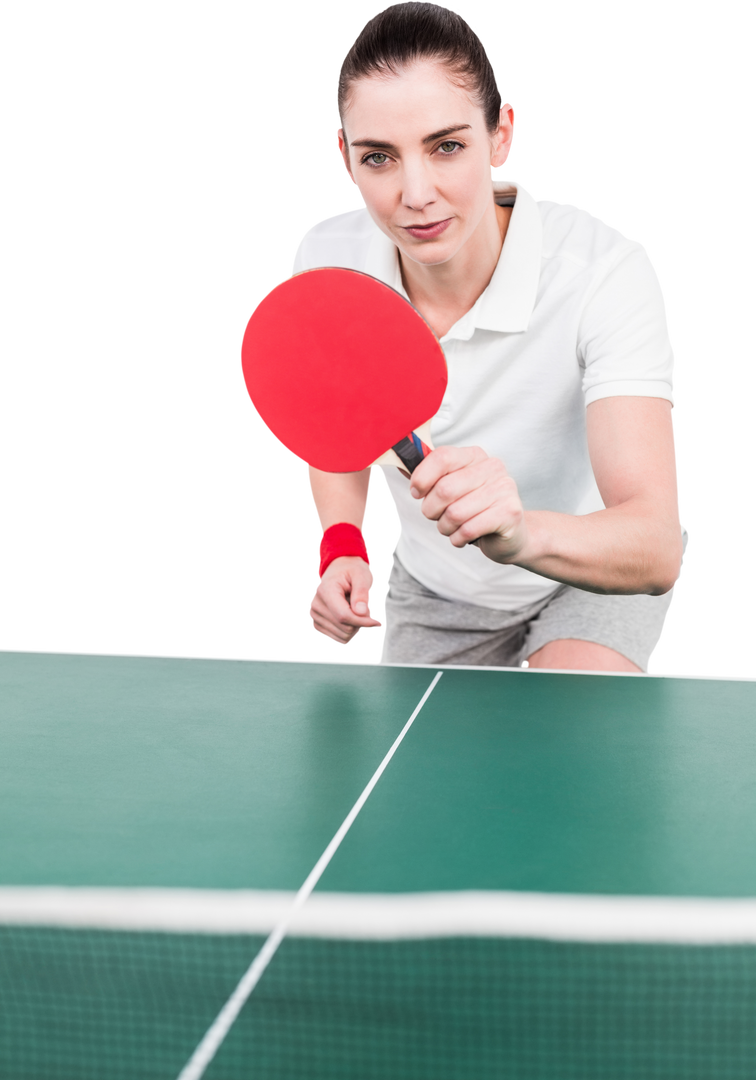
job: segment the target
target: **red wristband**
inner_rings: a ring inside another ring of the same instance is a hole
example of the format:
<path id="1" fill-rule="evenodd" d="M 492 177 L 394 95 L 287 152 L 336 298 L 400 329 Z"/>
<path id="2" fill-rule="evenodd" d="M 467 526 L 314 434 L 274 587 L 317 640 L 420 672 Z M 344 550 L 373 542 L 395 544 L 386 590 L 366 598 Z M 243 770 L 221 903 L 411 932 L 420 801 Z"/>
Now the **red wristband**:
<path id="1" fill-rule="evenodd" d="M 328 528 L 323 535 L 320 547 L 320 553 L 321 559 L 319 572 L 321 577 L 332 561 L 340 556 L 353 556 L 361 558 L 369 565 L 369 561 L 361 530 L 354 525 L 347 523 L 339 523 Z"/>

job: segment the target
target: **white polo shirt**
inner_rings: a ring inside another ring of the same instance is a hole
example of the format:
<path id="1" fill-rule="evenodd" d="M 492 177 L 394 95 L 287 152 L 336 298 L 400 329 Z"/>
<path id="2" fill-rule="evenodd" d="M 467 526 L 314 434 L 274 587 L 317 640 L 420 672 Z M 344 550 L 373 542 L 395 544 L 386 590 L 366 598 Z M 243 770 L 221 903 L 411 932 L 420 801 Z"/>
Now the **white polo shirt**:
<path id="1" fill-rule="evenodd" d="M 516 482 L 525 509 L 581 515 L 603 508 L 588 455 L 585 406 L 601 398 L 628 395 L 672 399 L 672 358 L 660 286 L 643 248 L 589 215 L 571 206 L 535 201 L 518 184 L 493 183 L 495 201 L 514 206 L 502 251 L 491 282 L 475 304 L 441 340 L 448 366 L 448 389 L 430 430 L 435 445 L 478 446 L 503 461 Z M 517 566 L 496 564 L 473 546 L 456 549 L 421 512 L 420 504 L 409 495 L 409 482 L 395 467 L 385 471 L 403 525 L 396 554 L 410 574 L 441 597 L 505 611 L 518 609 L 549 595 L 559 584 Z M 295 261 L 295 272 L 322 266 L 341 266 L 367 272 L 404 294 L 396 245 L 378 229 L 365 209 L 323 221 L 304 236 Z"/>

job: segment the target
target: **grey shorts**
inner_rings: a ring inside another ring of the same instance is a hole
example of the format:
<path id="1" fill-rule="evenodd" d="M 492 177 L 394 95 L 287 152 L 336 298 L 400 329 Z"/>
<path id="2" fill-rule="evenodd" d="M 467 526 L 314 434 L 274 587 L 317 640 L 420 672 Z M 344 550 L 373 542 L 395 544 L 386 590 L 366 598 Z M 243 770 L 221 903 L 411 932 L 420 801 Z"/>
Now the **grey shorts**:
<path id="1" fill-rule="evenodd" d="M 386 603 L 386 631 L 382 662 L 494 666 L 520 666 L 522 661 L 551 641 L 563 639 L 585 640 L 603 645 L 618 652 L 646 672 L 651 653 L 659 640 L 673 591 L 662 596 L 597 594 L 563 585 L 546 599 L 514 612 L 499 611 L 475 605 L 444 599 L 426 588 L 410 575 L 395 556 Z"/>

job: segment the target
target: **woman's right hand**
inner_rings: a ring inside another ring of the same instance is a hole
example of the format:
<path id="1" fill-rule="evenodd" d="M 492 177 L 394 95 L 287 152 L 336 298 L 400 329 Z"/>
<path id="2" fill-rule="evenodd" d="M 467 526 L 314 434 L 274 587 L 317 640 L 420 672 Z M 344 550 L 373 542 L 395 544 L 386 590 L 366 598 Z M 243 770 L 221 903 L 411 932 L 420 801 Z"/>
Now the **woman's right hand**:
<path id="1" fill-rule="evenodd" d="M 345 645 L 361 627 L 380 626 L 379 622 L 370 617 L 368 603 L 369 590 L 372 584 L 372 575 L 368 565 L 362 558 L 351 556 L 342 556 L 333 560 L 324 573 L 312 603 L 311 614 L 315 628 L 320 632 Z"/>

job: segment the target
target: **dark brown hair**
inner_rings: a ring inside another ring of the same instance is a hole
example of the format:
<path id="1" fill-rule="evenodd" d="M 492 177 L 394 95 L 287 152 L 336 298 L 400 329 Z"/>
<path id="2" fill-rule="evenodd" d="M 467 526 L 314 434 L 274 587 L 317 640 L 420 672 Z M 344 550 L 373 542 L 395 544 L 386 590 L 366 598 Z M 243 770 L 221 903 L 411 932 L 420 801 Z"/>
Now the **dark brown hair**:
<path id="1" fill-rule="evenodd" d="M 410 2 L 392 5 L 368 22 L 349 51 L 341 69 L 338 88 L 338 102 L 342 123 L 352 85 L 361 78 L 376 74 L 396 74 L 404 66 L 421 59 L 440 61 L 446 65 L 455 79 L 468 91 L 483 110 L 487 128 L 491 133 L 498 127 L 501 98 L 489 60 L 479 39 L 464 20 L 454 12 L 431 3 Z"/>

